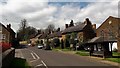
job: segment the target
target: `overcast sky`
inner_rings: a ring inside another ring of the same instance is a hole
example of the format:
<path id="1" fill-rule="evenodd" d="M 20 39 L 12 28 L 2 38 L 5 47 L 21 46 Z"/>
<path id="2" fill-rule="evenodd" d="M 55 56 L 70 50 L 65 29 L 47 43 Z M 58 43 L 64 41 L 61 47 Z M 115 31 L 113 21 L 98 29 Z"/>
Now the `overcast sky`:
<path id="1" fill-rule="evenodd" d="M 98 0 L 102 2 L 98 2 L 94 0 L 91 2 L 87 1 L 89 0 L 83 0 L 85 1 L 79 0 L 81 1 L 76 0 L 76 2 L 71 2 L 74 0 L 70 0 L 69 2 L 66 0 L 64 2 L 64 0 L 57 2 L 53 2 L 52 0 L 43 2 L 44 1 L 36 0 L 4 0 L 0 0 L 0 9 L 3 11 L 0 11 L 0 17 L 1 15 L 0 21 L 5 25 L 10 23 L 11 25 L 12 23 L 12 27 L 16 32 L 19 28 L 19 25 L 22 19 L 27 19 L 28 25 L 32 26 L 38 29 L 45 28 L 49 25 L 47 24 L 55 24 L 56 28 L 59 27 L 61 27 L 63 30 L 64 28 L 65 23 L 69 23 L 71 19 L 75 22 L 82 22 L 86 19 L 84 18 L 88 18 L 90 19 L 92 23 L 97 24 L 97 27 L 107 18 L 110 16 L 118 17 L 118 0 L 114 0 L 110 2 L 107 0 Z"/>

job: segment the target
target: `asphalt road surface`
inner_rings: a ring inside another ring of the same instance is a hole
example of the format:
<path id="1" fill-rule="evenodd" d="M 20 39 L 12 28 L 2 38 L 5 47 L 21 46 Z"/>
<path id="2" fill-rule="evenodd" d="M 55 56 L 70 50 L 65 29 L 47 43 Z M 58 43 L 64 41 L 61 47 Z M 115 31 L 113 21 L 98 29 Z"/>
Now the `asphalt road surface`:
<path id="1" fill-rule="evenodd" d="M 24 58 L 28 61 L 29 65 L 33 68 L 117 68 L 119 67 L 115 67 L 109 64 L 102 63 L 96 60 L 94 60 L 89 58 L 83 57 L 85 56 L 80 56 L 72 54 L 67 54 L 59 52 L 52 51 L 48 50 L 43 50 L 39 49 L 36 47 L 29 47 L 27 48 L 21 49 L 21 53 L 23 57 Z"/>

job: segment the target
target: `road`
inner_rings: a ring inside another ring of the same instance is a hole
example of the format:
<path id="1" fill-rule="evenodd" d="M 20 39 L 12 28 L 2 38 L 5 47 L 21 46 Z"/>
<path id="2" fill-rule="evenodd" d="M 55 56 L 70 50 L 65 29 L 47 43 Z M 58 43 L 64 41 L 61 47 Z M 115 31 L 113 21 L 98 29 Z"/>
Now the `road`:
<path id="1" fill-rule="evenodd" d="M 43 50 L 39 49 L 36 47 L 27 47 L 29 48 L 25 48 L 20 50 L 21 52 L 22 57 L 26 59 L 31 66 L 33 68 L 116 68 L 118 67 L 113 67 L 112 65 L 99 62 L 99 61 L 88 58 L 85 57 L 72 54 L 67 54 L 59 52 L 47 50 Z"/>

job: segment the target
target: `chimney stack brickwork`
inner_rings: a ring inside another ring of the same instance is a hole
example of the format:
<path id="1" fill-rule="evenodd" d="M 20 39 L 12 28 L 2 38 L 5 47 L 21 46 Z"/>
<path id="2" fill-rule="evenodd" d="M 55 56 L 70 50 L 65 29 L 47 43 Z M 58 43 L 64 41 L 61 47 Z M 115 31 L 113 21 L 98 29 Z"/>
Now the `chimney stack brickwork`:
<path id="1" fill-rule="evenodd" d="M 65 28 L 68 28 L 68 24 L 65 24 Z"/>

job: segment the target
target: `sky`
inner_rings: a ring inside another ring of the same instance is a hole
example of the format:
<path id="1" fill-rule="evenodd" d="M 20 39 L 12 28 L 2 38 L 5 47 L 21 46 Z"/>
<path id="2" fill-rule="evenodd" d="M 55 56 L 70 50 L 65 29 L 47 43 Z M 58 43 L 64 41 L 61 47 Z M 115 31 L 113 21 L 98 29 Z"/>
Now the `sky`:
<path id="1" fill-rule="evenodd" d="M 118 17 L 118 1 L 120 0 L 111 0 L 113 1 L 105 0 L 98 0 L 100 1 L 94 0 L 89 1 L 87 0 L 68 0 L 61 0 L 57 1 L 53 0 L 20 0 L 0 0 L 0 22 L 5 25 L 10 24 L 11 24 L 14 31 L 16 32 L 19 28 L 20 23 L 22 19 L 27 19 L 27 22 L 29 26 L 32 26 L 38 29 L 44 29 L 50 24 L 54 24 L 56 28 L 61 27 L 59 28 L 63 29 L 65 28 L 65 24 L 70 22 L 70 20 L 73 20 L 75 24 L 77 22 L 81 22 L 85 21 L 85 18 L 89 18 L 92 23 L 97 25 L 98 28 L 109 16 Z"/>

